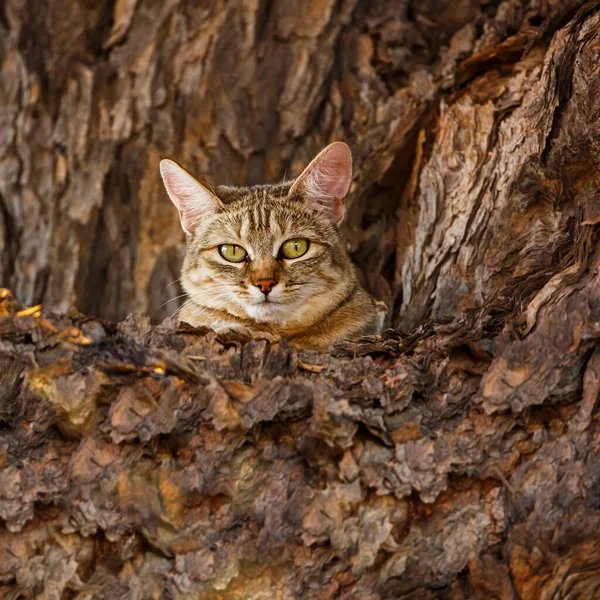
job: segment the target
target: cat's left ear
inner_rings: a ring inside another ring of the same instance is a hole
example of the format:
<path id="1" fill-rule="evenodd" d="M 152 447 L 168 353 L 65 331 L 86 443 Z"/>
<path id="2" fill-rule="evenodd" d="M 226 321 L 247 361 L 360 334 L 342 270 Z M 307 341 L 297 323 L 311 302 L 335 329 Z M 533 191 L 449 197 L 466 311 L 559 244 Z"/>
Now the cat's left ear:
<path id="1" fill-rule="evenodd" d="M 342 221 L 345 210 L 345 197 L 349 189 L 352 178 L 352 158 L 350 149 L 344 142 L 334 142 L 319 153 L 296 180 L 290 189 L 289 196 L 301 198 L 306 201 L 312 202 L 322 209 L 334 225 L 338 226 Z"/>
<path id="2" fill-rule="evenodd" d="M 182 228 L 188 234 L 192 234 L 202 218 L 215 214 L 222 209 L 222 203 L 214 194 L 200 183 L 194 177 L 173 161 L 166 159 L 160 162 L 160 172 L 168 195 L 179 211 Z"/>

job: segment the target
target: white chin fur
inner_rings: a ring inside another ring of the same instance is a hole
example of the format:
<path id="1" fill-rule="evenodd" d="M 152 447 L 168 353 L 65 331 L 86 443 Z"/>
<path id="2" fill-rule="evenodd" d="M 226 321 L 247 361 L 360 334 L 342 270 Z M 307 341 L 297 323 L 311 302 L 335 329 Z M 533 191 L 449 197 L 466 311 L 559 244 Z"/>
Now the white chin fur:
<path id="1" fill-rule="evenodd" d="M 273 323 L 279 324 L 284 322 L 289 315 L 290 305 L 280 303 L 283 297 L 282 291 L 283 287 L 278 284 L 269 295 L 267 299 L 255 286 L 249 286 L 248 290 L 251 298 L 250 302 L 244 303 L 244 308 L 248 316 L 258 322 Z"/>
<path id="2" fill-rule="evenodd" d="M 244 308 L 249 317 L 259 322 L 280 323 L 284 321 L 289 311 L 289 306 L 278 304 L 270 301 L 266 301 L 259 304 L 251 304 L 245 303 Z"/>

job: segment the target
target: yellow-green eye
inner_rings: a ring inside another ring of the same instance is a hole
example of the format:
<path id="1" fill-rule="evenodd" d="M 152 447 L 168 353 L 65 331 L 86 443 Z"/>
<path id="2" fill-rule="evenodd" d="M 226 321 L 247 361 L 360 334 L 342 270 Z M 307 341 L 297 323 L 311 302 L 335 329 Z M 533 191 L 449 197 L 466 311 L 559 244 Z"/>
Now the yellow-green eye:
<path id="1" fill-rule="evenodd" d="M 246 259 L 247 255 L 246 250 L 242 247 L 238 245 L 232 244 L 221 244 L 218 249 L 221 256 L 227 261 L 235 263 L 239 263 Z"/>
<path id="2" fill-rule="evenodd" d="M 287 259 L 294 259 L 298 258 L 302 256 L 308 251 L 309 247 L 309 240 L 301 238 L 287 240 L 281 247 L 280 252 L 283 257 Z"/>

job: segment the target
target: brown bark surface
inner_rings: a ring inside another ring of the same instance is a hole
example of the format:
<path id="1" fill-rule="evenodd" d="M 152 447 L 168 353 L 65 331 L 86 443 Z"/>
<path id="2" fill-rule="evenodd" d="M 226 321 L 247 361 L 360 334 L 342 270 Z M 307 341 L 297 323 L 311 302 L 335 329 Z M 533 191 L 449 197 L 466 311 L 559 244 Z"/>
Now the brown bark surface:
<path id="1" fill-rule="evenodd" d="M 138 0 L 87 2 L 7 0 L 0 5 L 0 282 L 15 294 L 0 290 L 0 597 L 53 599 L 296 599 L 567 599 L 600 597 L 600 428 L 596 406 L 600 383 L 600 246 L 600 2 L 553 0 L 459 1 L 345 0 L 205 2 Z M 282 343 L 230 338 L 126 314 L 135 309 L 160 320 L 175 310 L 176 284 L 183 245 L 178 219 L 159 183 L 158 161 L 168 155 L 212 183 L 258 183 L 295 175 L 322 146 L 342 138 L 354 149 L 356 171 L 343 232 L 368 288 L 391 307 L 385 335 L 336 347 L 328 354 L 298 353 Z"/>

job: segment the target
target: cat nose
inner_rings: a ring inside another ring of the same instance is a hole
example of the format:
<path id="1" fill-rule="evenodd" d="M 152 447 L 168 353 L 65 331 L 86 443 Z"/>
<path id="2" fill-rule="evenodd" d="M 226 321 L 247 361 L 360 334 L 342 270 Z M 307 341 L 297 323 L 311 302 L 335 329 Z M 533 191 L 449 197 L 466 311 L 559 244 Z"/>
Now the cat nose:
<path id="1" fill-rule="evenodd" d="M 270 293 L 277 282 L 273 279 L 260 279 L 255 282 L 256 287 L 258 287 L 262 293 L 266 296 Z"/>

